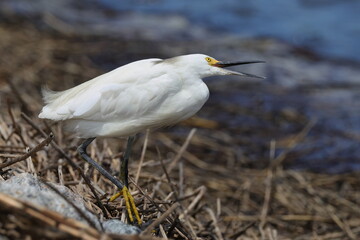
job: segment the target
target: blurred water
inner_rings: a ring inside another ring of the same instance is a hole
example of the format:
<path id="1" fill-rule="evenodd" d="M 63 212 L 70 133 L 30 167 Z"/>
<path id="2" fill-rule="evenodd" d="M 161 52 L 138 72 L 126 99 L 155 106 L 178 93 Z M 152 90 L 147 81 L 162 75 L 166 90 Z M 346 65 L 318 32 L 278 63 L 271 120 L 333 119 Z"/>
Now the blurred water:
<path id="1" fill-rule="evenodd" d="M 111 8 L 121 11 L 129 11 L 142 12 L 159 15 L 168 14 L 176 14 L 183 15 L 195 24 L 212 29 L 228 31 L 234 33 L 244 36 L 270 36 L 284 40 L 294 45 L 307 47 L 324 56 L 336 58 L 344 58 L 360 61 L 360 50 L 359 46 L 360 38 L 360 1 L 354 0 L 274 0 L 270 1 L 266 0 L 196 0 L 190 1 L 168 0 L 130 0 L 98 0 L 102 3 Z"/>

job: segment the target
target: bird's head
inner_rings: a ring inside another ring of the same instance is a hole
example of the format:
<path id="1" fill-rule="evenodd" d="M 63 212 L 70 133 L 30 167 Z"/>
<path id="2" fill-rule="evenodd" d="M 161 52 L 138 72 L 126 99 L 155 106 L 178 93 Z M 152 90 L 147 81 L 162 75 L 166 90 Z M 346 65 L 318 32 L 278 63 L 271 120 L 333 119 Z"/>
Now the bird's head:
<path id="1" fill-rule="evenodd" d="M 226 62 L 217 60 L 214 58 L 206 55 L 200 54 L 192 54 L 188 55 L 180 56 L 181 60 L 181 64 L 184 65 L 193 71 L 193 73 L 199 74 L 200 78 L 212 76 L 227 75 L 235 75 L 248 77 L 259 78 L 265 78 L 262 77 L 246 73 L 234 71 L 224 68 L 232 66 L 249 64 L 256 63 L 264 63 L 264 61 L 242 61 Z"/>

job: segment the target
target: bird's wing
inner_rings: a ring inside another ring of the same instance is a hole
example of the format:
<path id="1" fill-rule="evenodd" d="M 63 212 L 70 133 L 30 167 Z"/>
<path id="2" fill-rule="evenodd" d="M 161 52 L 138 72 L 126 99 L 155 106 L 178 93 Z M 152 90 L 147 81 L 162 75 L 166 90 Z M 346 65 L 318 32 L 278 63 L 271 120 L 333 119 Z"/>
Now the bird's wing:
<path id="1" fill-rule="evenodd" d="M 174 86 L 171 79 L 165 74 L 155 78 L 137 83 L 113 83 L 91 88 L 84 92 L 74 101 L 69 102 L 66 107 L 68 112 L 71 113 L 67 119 L 82 119 L 98 121 L 127 120 L 139 118 L 159 108 L 160 104 L 170 95 L 177 91 Z"/>
<path id="2" fill-rule="evenodd" d="M 55 92 L 43 90 L 44 100 L 47 104 L 42 110 L 38 117 L 42 118 L 46 118 L 54 120 L 80 119 L 95 120 L 108 120 L 112 118 L 120 118 L 120 120 L 130 116 L 135 116 L 151 108 L 152 103 L 163 95 L 162 91 L 165 91 L 163 87 L 164 83 L 169 82 L 170 78 L 166 77 L 166 69 L 161 65 L 162 59 L 148 59 L 131 63 L 95 78 L 75 87 L 61 92 Z"/>

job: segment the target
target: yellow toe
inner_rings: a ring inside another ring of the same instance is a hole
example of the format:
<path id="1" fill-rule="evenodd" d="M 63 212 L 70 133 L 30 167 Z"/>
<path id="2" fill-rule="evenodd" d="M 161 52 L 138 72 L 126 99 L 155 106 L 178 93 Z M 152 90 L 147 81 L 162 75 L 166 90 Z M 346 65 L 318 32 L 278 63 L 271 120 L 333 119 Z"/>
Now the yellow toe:
<path id="1" fill-rule="evenodd" d="M 112 202 L 116 200 L 116 199 L 122 195 L 122 191 L 119 192 L 110 197 L 109 201 Z"/>
<path id="2" fill-rule="evenodd" d="M 137 209 L 135 203 L 134 199 L 126 186 L 124 186 L 122 190 L 118 193 L 117 193 L 110 198 L 109 201 L 113 201 L 122 195 L 123 195 L 125 202 L 126 207 L 130 221 L 133 222 L 134 220 L 133 216 L 134 214 L 136 218 L 139 225 L 141 225 L 142 221 L 140 217 Z"/>

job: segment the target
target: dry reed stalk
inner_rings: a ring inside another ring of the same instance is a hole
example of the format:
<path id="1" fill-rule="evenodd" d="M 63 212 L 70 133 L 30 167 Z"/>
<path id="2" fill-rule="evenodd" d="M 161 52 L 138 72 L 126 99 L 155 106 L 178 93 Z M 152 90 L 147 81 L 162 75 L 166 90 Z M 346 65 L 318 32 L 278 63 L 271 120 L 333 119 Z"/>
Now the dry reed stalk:
<path id="1" fill-rule="evenodd" d="M 0 169 L 4 168 L 21 161 L 25 160 L 32 155 L 37 152 L 41 150 L 42 150 L 43 147 L 47 145 L 53 140 L 54 136 L 52 133 L 45 139 L 45 140 L 40 143 L 35 147 L 27 152 L 27 153 L 23 155 L 10 160 L 10 161 L 0 164 Z"/>

